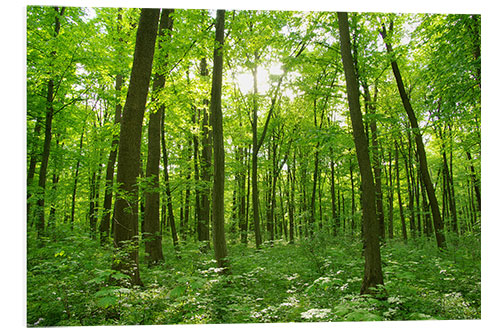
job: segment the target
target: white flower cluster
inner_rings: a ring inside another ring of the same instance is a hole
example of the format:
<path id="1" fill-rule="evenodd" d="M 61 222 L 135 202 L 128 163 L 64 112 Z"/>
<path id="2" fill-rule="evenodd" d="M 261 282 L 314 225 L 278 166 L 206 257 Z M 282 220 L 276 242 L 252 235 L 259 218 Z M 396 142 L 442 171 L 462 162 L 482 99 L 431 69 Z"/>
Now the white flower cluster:
<path id="1" fill-rule="evenodd" d="M 331 313 L 331 309 L 311 309 L 309 310 L 301 313 L 301 317 L 304 319 L 316 319 L 316 318 L 320 319 L 324 318 Z"/>

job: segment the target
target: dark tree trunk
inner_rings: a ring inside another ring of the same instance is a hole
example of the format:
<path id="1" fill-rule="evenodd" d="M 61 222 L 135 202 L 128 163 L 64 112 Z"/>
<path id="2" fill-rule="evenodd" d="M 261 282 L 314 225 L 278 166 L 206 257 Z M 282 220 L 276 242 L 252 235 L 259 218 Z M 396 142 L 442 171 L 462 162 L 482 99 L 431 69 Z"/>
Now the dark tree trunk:
<path id="1" fill-rule="evenodd" d="M 77 185 L 79 173 L 80 165 L 80 158 L 83 145 L 83 136 L 84 138 L 86 120 L 85 120 L 82 128 L 82 132 L 80 137 L 79 148 L 79 152 L 75 169 L 74 181 L 73 185 L 72 196 L 71 211 L 71 215 L 70 220 L 71 230 L 73 230 L 74 224 L 76 199 Z"/>
<path id="2" fill-rule="evenodd" d="M 137 179 L 141 165 L 140 156 L 142 125 L 152 68 L 160 9 L 142 9 L 137 32 L 133 63 L 128 92 L 123 112 L 120 135 L 117 176 L 117 181 L 120 191 L 115 203 L 115 215 L 114 242 L 115 246 L 122 250 L 124 255 L 119 264 L 114 264 L 114 269 L 117 269 L 130 276 L 133 285 L 142 285 L 139 273 L 138 250 L 138 198 Z"/>
<path id="3" fill-rule="evenodd" d="M 172 201 L 172 197 L 168 170 L 169 166 L 168 159 L 168 153 L 166 148 L 166 144 L 164 126 L 164 111 L 161 116 L 161 140 L 163 163 L 163 167 L 165 186 L 165 192 L 167 204 L 167 222 L 170 228 L 173 244 L 176 251 L 178 250 L 178 238 L 176 229 L 175 220 Z"/>
<path id="4" fill-rule="evenodd" d="M 37 118 L 34 130 L 33 139 L 35 142 L 32 149 L 30 159 L 27 175 L 27 183 L 26 181 L 27 189 L 27 210 L 26 208 L 28 225 L 32 225 L 33 220 L 32 215 L 32 200 L 30 200 L 34 193 L 36 193 L 36 187 L 33 186 L 33 181 L 38 160 L 40 158 L 39 154 L 38 141 L 42 125 L 41 124 L 41 119 Z"/>
<path id="5" fill-rule="evenodd" d="M 215 255 L 218 267 L 228 267 L 226 241 L 224 227 L 224 178 L 225 178 L 223 129 L 222 120 L 223 118 L 221 106 L 221 98 L 223 66 L 224 22 L 225 24 L 225 10 L 217 10 L 216 25 L 216 33 L 214 53 L 214 60 L 211 96 L 210 111 L 213 121 L 213 137 L 214 159 L 214 178 L 212 198 L 213 206 L 212 218 L 213 228 L 213 239 Z"/>
<path id="6" fill-rule="evenodd" d="M 38 234 L 43 234 L 45 226 L 45 193 L 47 173 L 52 135 L 52 123 L 54 115 L 54 108 L 53 104 L 55 96 L 55 86 L 54 79 L 50 78 L 47 83 L 46 108 L 44 142 L 41 163 L 39 174 L 39 179 L 37 193 L 38 198 L 37 201 L 36 210 L 34 216 L 35 224 Z M 60 11 L 58 7 L 53 7 L 55 11 L 54 31 L 53 36 L 54 38 L 58 36 L 60 29 L 60 17 L 64 14 L 65 7 L 62 7 Z M 54 58 L 56 54 L 54 50 L 51 54 Z"/>
<path id="7" fill-rule="evenodd" d="M 333 235 L 336 236 L 338 235 L 340 227 L 340 223 L 339 218 L 337 214 L 336 193 L 335 186 L 335 163 L 333 159 L 333 152 L 334 151 L 330 150 L 331 160 L 330 159 L 331 179 L 330 187 L 331 201 L 332 212 L 333 230 Z"/>
<path id="8" fill-rule="evenodd" d="M 207 244 L 202 248 L 205 250 L 209 249 L 210 211 L 210 184 L 212 176 L 211 170 L 212 160 L 211 126 L 212 126 L 210 119 L 211 117 L 207 111 L 208 101 L 206 98 L 204 102 L 205 107 L 203 108 L 202 115 L 202 147 L 200 163 L 201 175 L 201 179 L 203 182 L 203 187 L 200 191 L 200 212 L 198 229 L 199 231 L 198 240 Z M 200 65 L 200 74 L 203 78 L 208 76 L 208 72 L 205 58 L 202 58 Z"/>
<path id="9" fill-rule="evenodd" d="M 165 108 L 162 103 L 158 109 L 153 111 L 150 115 L 148 129 L 148 151 L 146 171 L 146 176 L 148 183 L 145 195 L 144 233 L 145 248 L 148 264 L 154 264 L 162 262 L 164 259 L 162 247 L 162 239 L 160 231 L 160 199 L 159 176 L 159 170 L 161 147 L 161 134 L 162 120 Z M 173 21 L 169 14 L 173 13 L 173 9 L 162 9 L 158 34 L 161 39 L 166 33 L 168 29 L 171 32 Z M 153 99 L 157 101 L 157 96 L 164 87 L 165 83 L 165 76 L 160 72 L 156 73 L 153 85 Z M 160 42 L 157 49 L 161 52 L 162 46 Z"/>
<path id="10" fill-rule="evenodd" d="M 194 213 L 195 217 L 195 227 L 197 234 L 199 240 L 200 211 L 201 208 L 200 203 L 200 192 L 199 187 L 200 179 L 199 156 L 199 138 L 198 134 L 193 134 L 193 159 L 194 177 L 194 181 L 196 185 L 195 188 L 195 209 Z M 196 128 L 199 127 L 199 114 L 200 114 L 199 110 L 195 108 L 192 117 L 193 124 Z"/>
<path id="11" fill-rule="evenodd" d="M 262 243 L 262 238 L 260 228 L 259 201 L 257 165 L 258 151 L 260 147 L 258 147 L 258 142 L 257 123 L 258 119 L 257 114 L 258 110 L 257 97 L 257 70 L 255 67 L 252 71 L 253 77 L 253 85 L 254 91 L 252 117 L 252 137 L 253 141 L 252 152 L 252 199 L 253 219 L 254 231 L 255 235 L 256 247 L 259 248 Z"/>
<path id="12" fill-rule="evenodd" d="M 56 206 L 57 204 L 57 187 L 59 180 L 59 169 L 58 171 L 57 168 L 53 171 L 52 177 L 51 198 L 49 215 L 48 218 L 48 227 L 54 227 L 55 225 Z M 56 143 L 55 147 L 57 151 L 59 144 L 59 135 L 56 135 Z M 56 165 L 58 164 L 56 160 Z"/>
<path id="13" fill-rule="evenodd" d="M 294 231 L 295 226 L 294 225 L 295 191 L 295 167 L 296 163 L 295 150 L 294 151 L 293 158 L 293 162 L 291 168 L 288 168 L 288 173 L 289 191 L 288 204 L 289 226 L 289 242 L 294 243 Z"/>
<path id="14" fill-rule="evenodd" d="M 365 258 L 364 277 L 361 289 L 361 294 L 373 294 L 377 293 L 374 289 L 383 284 L 379 238 L 379 229 L 377 221 L 376 208 L 376 191 L 371 167 L 367 141 L 363 126 L 363 120 L 359 100 L 359 85 L 355 74 L 351 51 L 349 32 L 349 26 L 347 13 L 343 12 L 338 12 L 342 61 L 345 73 L 350 114 L 352 125 L 358 163 L 361 175 L 364 242 L 364 252 Z"/>
<path id="15" fill-rule="evenodd" d="M 112 210 L 112 206 L 113 188 L 115 168 L 119 142 L 119 135 L 115 134 L 112 141 L 111 149 L 106 167 L 105 194 L 103 206 L 104 215 L 101 221 L 100 228 L 100 238 L 101 244 L 107 243 L 110 231 L 110 226 Z M 114 122 L 115 126 L 119 126 L 122 110 L 122 106 L 120 102 L 117 102 L 115 109 L 115 115 Z M 118 96 L 123 84 L 123 77 L 121 74 L 117 74 L 115 84 L 115 90 Z"/>
<path id="16" fill-rule="evenodd" d="M 396 178 L 397 192 L 399 207 L 402 234 L 403 240 L 406 241 L 407 239 L 407 232 L 404 209 L 401 194 L 400 176 L 399 167 L 399 149 L 398 145 L 396 141 L 394 141 L 395 145 L 395 158 Z"/>
<path id="17" fill-rule="evenodd" d="M 415 226 L 414 203 L 414 188 L 413 183 L 411 180 L 412 167 L 411 158 L 411 139 L 409 135 L 408 138 L 409 148 L 408 150 L 409 154 L 407 159 L 402 150 L 403 159 L 405 167 L 407 184 L 408 202 L 408 210 L 410 214 L 409 218 L 410 232 L 413 239 L 415 238 Z M 403 146 L 403 142 L 401 140 L 401 147 Z"/>
<path id="18" fill-rule="evenodd" d="M 109 238 L 111 221 L 112 211 L 113 186 L 116 161 L 119 142 L 119 135 L 114 133 L 111 145 L 111 149 L 106 167 L 105 190 L 103 208 L 103 218 L 101 219 L 100 230 L 100 238 L 101 244 L 107 243 Z M 117 101 L 115 106 L 114 125 L 115 127 L 119 127 L 122 110 L 122 105 L 119 99 L 123 83 L 123 74 L 117 74 L 115 81 L 115 89 Z M 121 29 L 120 23 L 122 18 L 121 10 L 119 7 L 117 19 L 118 23 L 117 29 L 119 33 Z M 119 38 L 119 42 L 122 43 L 122 38 Z"/>
<path id="19" fill-rule="evenodd" d="M 388 156 L 388 168 L 387 175 L 389 188 L 388 189 L 388 235 L 389 239 L 393 239 L 394 235 L 393 217 L 394 213 L 392 212 L 394 211 L 393 207 L 394 195 L 392 177 L 392 158 L 391 154 L 392 150 L 390 148 Z"/>
<path id="20" fill-rule="evenodd" d="M 248 240 L 247 238 L 248 232 L 248 222 L 246 219 L 246 195 L 245 191 L 246 177 L 246 161 L 248 160 L 246 151 L 240 146 L 237 151 L 238 153 L 239 159 L 242 164 L 241 170 L 238 173 L 238 217 L 240 233 L 240 239 L 243 244 L 247 244 Z"/>
<path id="21" fill-rule="evenodd" d="M 316 195 L 318 180 L 319 157 L 319 141 L 316 145 L 314 152 L 314 168 L 312 190 L 311 196 L 310 217 L 309 227 L 311 231 L 311 235 L 315 227 L 315 213 L 316 199 Z"/>
<path id="22" fill-rule="evenodd" d="M 373 160 L 373 171 L 375 179 L 376 195 L 377 218 L 379 225 L 380 239 L 385 240 L 385 228 L 383 204 L 382 182 L 381 159 L 381 155 L 379 145 L 376 120 L 373 117 L 369 124 L 371 133 L 371 141 L 373 153 L 372 152 Z M 375 116 L 376 111 L 377 93 L 377 87 L 375 86 L 374 98 L 372 102 L 368 85 L 364 82 L 363 87 L 367 109 L 372 116 Z"/>
<path id="23" fill-rule="evenodd" d="M 354 235 L 355 227 L 355 214 L 356 210 L 355 197 L 354 180 L 353 173 L 354 164 L 352 162 L 352 158 L 350 158 L 349 163 L 350 180 L 351 188 L 351 218 L 350 216 L 351 224 L 351 235 Z"/>
<path id="24" fill-rule="evenodd" d="M 481 198 L 480 183 L 477 179 L 477 178 L 471 155 L 470 151 L 466 151 L 466 155 L 470 166 L 471 174 L 471 178 L 476 198 L 479 211 L 481 211 Z"/>
<path id="25" fill-rule="evenodd" d="M 443 224 L 439 210 L 439 207 L 435 192 L 434 186 L 432 182 L 428 168 L 426 154 L 421 134 L 416 117 L 406 92 L 399 68 L 395 59 L 392 57 L 391 64 L 398 88 L 399 93 L 404 107 L 407 114 L 414 134 L 422 172 L 424 182 L 429 199 L 434 225 L 436 239 L 438 248 L 442 249 L 446 248 Z M 386 31 L 384 26 L 381 34 L 385 42 L 388 54 L 393 57 L 392 45 L 387 40 Z"/>

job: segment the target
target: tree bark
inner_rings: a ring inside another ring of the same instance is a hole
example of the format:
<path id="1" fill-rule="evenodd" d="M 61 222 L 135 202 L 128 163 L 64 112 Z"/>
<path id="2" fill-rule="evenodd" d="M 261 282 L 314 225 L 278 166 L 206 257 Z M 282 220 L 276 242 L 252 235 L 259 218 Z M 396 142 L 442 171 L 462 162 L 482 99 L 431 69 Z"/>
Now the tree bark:
<path id="1" fill-rule="evenodd" d="M 162 239 L 160 231 L 160 199 L 159 176 L 159 170 L 161 147 L 161 132 L 162 118 L 164 113 L 165 107 L 162 102 L 158 109 L 153 111 L 150 115 L 148 129 L 148 151 L 146 171 L 146 176 L 148 183 L 145 195 L 144 231 L 143 231 L 148 264 L 154 264 L 162 262 L 164 259 L 162 247 Z M 167 32 L 172 30 L 173 19 L 170 16 L 174 9 L 162 9 L 159 25 L 159 30 L 158 34 L 161 39 Z M 165 77 L 161 69 L 156 75 L 153 84 L 153 100 L 158 100 L 157 96 L 165 85 Z M 158 51 L 162 50 L 163 46 L 160 42 L 158 45 Z M 161 63 L 165 62 L 162 58 Z"/>
<path id="2" fill-rule="evenodd" d="M 100 229 L 100 241 L 102 245 L 107 242 L 109 237 L 112 212 L 112 206 L 113 188 L 115 168 L 119 142 L 119 135 L 114 133 L 111 145 L 111 149 L 106 167 L 105 192 L 103 207 L 104 216 L 101 220 Z M 121 90 L 123 85 L 123 74 L 117 74 L 115 80 L 115 90 L 117 101 L 115 106 L 114 125 L 115 127 L 119 127 L 122 110 L 122 105 L 119 99 Z M 118 12 L 118 33 L 121 28 L 120 23 L 122 15 L 121 14 L 121 10 L 119 7 Z M 122 40 L 120 37 L 119 41 L 121 44 Z"/>
<path id="3" fill-rule="evenodd" d="M 203 108 L 202 115 L 202 141 L 201 139 L 202 147 L 200 165 L 201 179 L 203 183 L 203 187 L 200 192 L 200 212 L 198 230 L 199 228 L 198 240 L 205 243 L 205 246 L 201 249 L 208 250 L 209 246 L 210 214 L 210 184 L 212 176 L 211 170 L 212 162 L 212 145 L 211 140 L 212 134 L 210 117 L 207 109 L 209 101 L 206 98 L 203 102 L 205 107 Z M 200 65 L 200 75 L 205 79 L 208 75 L 207 65 L 205 58 L 202 58 Z"/>
<path id="4" fill-rule="evenodd" d="M 333 158 L 333 153 L 332 149 L 330 149 L 330 153 L 331 157 L 330 161 L 331 177 L 330 189 L 331 199 L 332 214 L 333 228 L 333 235 L 336 236 L 339 234 L 340 225 L 340 221 L 338 216 L 337 213 L 336 194 L 335 185 L 335 162 Z"/>
<path id="5" fill-rule="evenodd" d="M 212 115 L 213 123 L 214 172 L 214 178 L 212 198 L 213 206 L 212 218 L 213 228 L 213 240 L 216 260 L 218 267 L 228 267 L 227 254 L 227 250 L 224 227 L 224 182 L 225 178 L 223 129 L 222 120 L 223 118 L 221 106 L 222 74 L 223 76 L 223 54 L 224 34 L 225 10 L 217 10 L 216 23 L 216 33 L 214 53 L 214 62 L 212 80 L 210 111 Z"/>
<path id="6" fill-rule="evenodd" d="M 170 228 L 174 248 L 177 252 L 178 248 L 178 238 L 176 229 L 175 220 L 172 201 L 172 197 L 168 170 L 169 166 L 168 159 L 168 153 L 166 147 L 165 133 L 164 126 L 164 111 L 161 116 L 161 140 L 163 163 L 163 167 L 165 187 L 165 192 L 167 204 L 167 222 Z"/>
<path id="7" fill-rule="evenodd" d="M 137 180 L 140 168 L 140 153 L 142 124 L 151 76 L 160 9 L 142 9 L 137 32 L 133 63 L 128 93 L 124 107 L 120 135 L 117 176 L 119 191 L 115 204 L 115 216 L 116 222 L 114 232 L 114 243 L 117 248 L 123 251 L 124 255 L 118 263 L 115 261 L 114 268 L 130 276 L 132 284 L 142 285 L 139 272 L 138 251 L 138 195 Z"/>
<path id="8" fill-rule="evenodd" d="M 37 193 L 38 196 L 36 210 L 34 216 L 36 229 L 39 234 L 43 235 L 45 224 L 45 193 L 47 173 L 50 151 L 52 135 L 52 124 L 54 113 L 54 106 L 53 106 L 55 95 L 55 86 L 54 79 L 50 78 L 47 83 L 46 108 L 44 142 L 41 163 L 39 174 L 39 179 Z M 58 7 L 53 7 L 55 14 L 54 29 L 53 36 L 55 39 L 58 35 L 60 30 L 60 17 L 64 14 L 65 7 L 62 7 L 60 11 Z M 54 50 L 51 54 L 54 58 L 56 54 Z"/>
<path id="9" fill-rule="evenodd" d="M 481 211 L 481 195 L 480 186 L 479 188 L 480 183 L 477 179 L 477 178 L 471 155 L 470 151 L 466 151 L 466 155 L 469 163 L 470 165 L 471 174 L 471 178 L 476 198 L 479 211 Z"/>
<path id="10" fill-rule="evenodd" d="M 73 186 L 72 194 L 71 213 L 70 222 L 71 230 L 73 230 L 74 226 L 75 211 L 76 199 L 77 186 L 79 173 L 80 165 L 80 158 L 83 145 L 83 136 L 84 138 L 86 120 L 85 120 L 82 128 L 82 132 L 80 137 L 79 148 L 79 153 L 77 159 L 77 163 L 75 169 L 74 181 Z"/>
<path id="11" fill-rule="evenodd" d="M 406 241 L 408 237 L 407 236 L 407 231 L 405 217 L 404 209 L 402 201 L 400 185 L 399 159 L 399 149 L 398 145 L 396 141 L 394 141 L 395 145 L 395 158 L 396 178 L 397 192 L 399 208 L 401 224 L 402 236 L 404 241 Z"/>
<path id="12" fill-rule="evenodd" d="M 359 100 L 359 85 L 355 74 L 350 42 L 348 16 L 346 12 L 338 12 L 340 38 L 342 61 L 345 73 L 350 114 L 353 129 L 353 133 L 359 167 L 361 175 L 362 202 L 363 214 L 364 254 L 365 258 L 364 277 L 361 289 L 361 294 L 377 294 L 377 290 L 373 289 L 383 285 L 379 238 L 379 230 L 377 221 L 375 195 L 376 191 L 371 167 L 367 140 L 363 126 L 363 120 Z"/>

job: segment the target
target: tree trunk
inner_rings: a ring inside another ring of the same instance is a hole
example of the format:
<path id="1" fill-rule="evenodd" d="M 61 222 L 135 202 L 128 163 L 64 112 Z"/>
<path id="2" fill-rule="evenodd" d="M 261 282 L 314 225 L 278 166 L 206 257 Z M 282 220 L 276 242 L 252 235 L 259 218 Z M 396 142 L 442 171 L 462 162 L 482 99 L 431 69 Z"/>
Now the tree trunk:
<path id="1" fill-rule="evenodd" d="M 224 182 L 225 178 L 223 128 L 222 121 L 223 117 L 221 107 L 221 98 L 223 67 L 223 54 L 224 34 L 225 10 L 217 10 L 216 25 L 216 33 L 214 53 L 214 62 L 212 80 L 210 111 L 212 115 L 213 123 L 214 172 L 214 178 L 212 198 L 213 206 L 212 218 L 213 228 L 213 240 L 216 260 L 218 267 L 228 267 L 226 241 L 224 227 Z"/>
<path id="2" fill-rule="evenodd" d="M 366 138 L 363 126 L 363 120 L 359 100 L 359 86 L 355 74 L 351 51 L 349 32 L 348 14 L 344 12 L 338 12 L 340 38 L 342 61 L 345 73 L 350 114 L 352 125 L 358 163 L 361 175 L 364 242 L 364 252 L 365 258 L 364 277 L 361 289 L 361 294 L 375 294 L 378 292 L 374 289 L 383 284 L 379 238 L 379 229 L 377 221 L 375 196 L 376 192 L 370 161 L 367 138 Z"/>
<path id="3" fill-rule="evenodd" d="M 394 195 L 392 177 L 392 158 L 391 154 L 392 150 L 390 148 L 388 156 L 388 168 L 387 175 L 389 188 L 388 189 L 389 193 L 388 194 L 388 235 L 389 239 L 393 239 L 394 235 L 393 216 L 393 207 Z"/>
<path id="4" fill-rule="evenodd" d="M 100 229 L 100 238 L 101 244 L 106 243 L 109 237 L 112 212 L 112 206 L 113 188 L 115 168 L 119 142 L 119 135 L 115 134 L 114 133 L 111 145 L 111 149 L 106 167 L 105 192 L 103 207 L 104 216 L 101 220 Z M 121 91 L 123 84 L 123 74 L 116 74 L 115 87 L 116 97 L 118 101 L 115 106 L 114 125 L 115 127 L 119 127 L 122 110 L 122 105 L 119 100 Z M 120 8 L 119 7 L 117 20 L 120 24 L 122 17 Z M 118 26 L 117 31 L 120 32 L 121 27 L 119 23 Z M 119 38 L 119 43 L 123 42 L 121 38 Z"/>
<path id="5" fill-rule="evenodd" d="M 248 223 L 246 219 L 246 195 L 245 191 L 246 177 L 246 161 L 248 160 L 246 150 L 243 149 L 243 147 L 238 147 L 238 154 L 240 162 L 243 164 L 241 169 L 238 173 L 238 217 L 240 233 L 240 239 L 243 244 L 247 244 L 248 240 L 247 238 L 248 230 Z"/>
<path id="6" fill-rule="evenodd" d="M 76 201 L 77 184 L 80 166 L 80 158 L 83 145 L 83 136 L 84 138 L 86 120 L 85 120 L 82 128 L 82 132 L 80 137 L 79 148 L 79 153 L 77 159 L 77 163 L 75 169 L 74 181 L 73 186 L 72 195 L 71 212 L 71 216 L 70 220 L 71 230 L 73 230 L 74 226 L 75 209 Z"/>
<path id="7" fill-rule="evenodd" d="M 340 223 L 336 208 L 337 207 L 336 200 L 335 179 L 335 163 L 333 159 L 333 153 L 332 149 L 330 149 L 331 161 L 330 159 L 331 179 L 330 189 L 331 199 L 332 214 L 333 228 L 333 235 L 336 236 L 338 235 L 340 227 Z"/>
<path id="8" fill-rule="evenodd" d="M 114 230 L 114 244 L 124 255 L 118 263 L 114 262 L 114 269 L 117 269 L 130 276 L 133 285 L 142 285 L 139 273 L 138 250 L 138 197 L 137 180 L 140 168 L 140 153 L 142 124 L 149 87 L 151 75 L 160 10 L 156 9 L 142 9 L 137 32 L 133 63 L 128 92 L 124 108 L 120 134 L 117 176 L 117 181 L 120 191 L 115 203 L 115 216 L 116 222 Z"/>
<path id="9" fill-rule="evenodd" d="M 164 259 L 162 247 L 162 239 L 160 231 L 160 199 L 159 176 L 159 170 L 161 146 L 161 133 L 162 119 L 165 107 L 162 103 L 158 109 L 150 113 L 148 129 L 148 151 L 146 171 L 146 176 L 148 184 L 145 195 L 144 233 L 145 248 L 148 264 L 154 264 L 162 262 Z M 171 32 L 173 21 L 169 14 L 173 13 L 173 9 L 162 9 L 158 34 L 161 39 L 166 33 L 168 29 Z M 157 96 L 164 87 L 165 83 L 165 77 L 161 72 L 156 74 L 153 84 L 153 100 L 157 100 Z M 160 42 L 157 49 L 161 52 L 162 46 Z"/>
<path id="10" fill-rule="evenodd" d="M 392 68 L 396 81 L 399 93 L 404 107 L 409 119 L 414 134 L 422 172 L 424 182 L 429 199 L 434 225 L 436 239 L 438 248 L 442 249 L 446 248 L 443 224 L 435 191 L 428 168 L 426 154 L 421 134 L 416 117 L 407 95 L 399 69 L 395 58 L 392 58 L 391 63 Z M 393 57 L 392 45 L 387 40 L 385 27 L 384 25 L 381 34 L 385 42 L 388 54 Z"/>
<path id="11" fill-rule="evenodd" d="M 415 238 L 415 226 L 414 203 L 414 190 L 413 183 L 411 180 L 411 171 L 412 167 L 411 158 L 411 139 L 408 135 L 409 150 L 408 148 L 409 155 L 407 159 L 405 155 L 404 156 L 403 150 L 401 150 L 405 167 L 407 184 L 408 202 L 408 210 L 410 214 L 409 218 L 410 232 L 413 239 Z M 401 139 L 401 147 L 404 145 Z"/>
<path id="12" fill-rule="evenodd" d="M 198 230 L 199 228 L 199 241 L 205 242 L 206 246 L 202 248 L 206 251 L 209 247 L 210 203 L 210 195 L 211 169 L 212 161 L 211 124 L 209 113 L 207 112 L 208 100 L 205 98 L 204 103 L 205 107 L 203 108 L 202 115 L 202 147 L 200 163 L 201 173 L 201 179 L 203 182 L 203 187 L 200 194 L 200 213 Z M 208 76 L 208 72 L 205 58 L 202 58 L 200 65 L 200 74 L 203 78 Z"/>
<path id="13" fill-rule="evenodd" d="M 466 155 L 470 166 L 471 174 L 471 178 L 475 193 L 478 207 L 479 211 L 481 211 L 481 198 L 480 183 L 477 179 L 477 178 L 471 155 L 470 151 L 466 151 Z"/>
<path id="14" fill-rule="evenodd" d="M 38 198 L 34 217 L 36 229 L 39 234 L 43 235 L 45 224 L 45 193 L 47 173 L 52 135 L 52 124 L 54 113 L 54 109 L 53 104 L 55 96 L 55 85 L 54 81 L 51 77 L 47 83 L 46 109 L 44 140 L 43 150 L 40 169 L 39 172 L 39 179 L 37 193 Z M 55 39 L 58 35 L 60 30 L 60 16 L 64 14 L 65 7 L 62 7 L 60 11 L 58 7 L 53 7 L 55 11 L 54 31 L 53 36 Z M 56 54 L 54 50 L 51 54 L 54 58 Z"/>
<path id="15" fill-rule="evenodd" d="M 295 192 L 295 166 L 296 164 L 295 151 L 294 149 L 293 162 L 291 168 L 288 168 L 288 175 L 289 189 L 288 204 L 289 226 L 289 242 L 293 244 L 294 242 L 294 224 Z"/>
<path id="16" fill-rule="evenodd" d="M 167 222 L 170 228 L 174 248 L 177 252 L 178 248 L 178 238 L 176 229 L 175 220 L 172 201 L 172 197 L 168 170 L 169 166 L 168 159 L 168 153 L 166 148 L 166 144 L 164 126 L 164 111 L 161 116 L 161 143 L 162 147 L 163 167 L 165 186 L 165 192 L 167 204 Z"/>
<path id="17" fill-rule="evenodd" d="M 113 188 L 115 167 L 119 142 L 119 136 L 115 134 L 112 141 L 111 149 L 106 167 L 105 194 L 103 206 L 104 214 L 100 226 L 100 238 L 101 244 L 106 243 L 109 236 L 112 210 L 112 206 Z M 119 126 L 121 117 L 122 107 L 121 103 L 119 101 L 115 107 L 115 115 L 114 122 L 115 126 Z M 121 74 L 117 74 L 115 84 L 115 90 L 118 96 L 123 84 L 123 77 Z"/>
<path id="18" fill-rule="evenodd" d="M 394 141 L 395 147 L 395 158 L 396 178 L 397 192 L 399 207 L 400 216 L 402 233 L 403 240 L 406 241 L 407 239 L 407 231 L 405 217 L 404 209 L 402 201 L 401 193 L 399 165 L 399 149 L 398 145 L 396 141 Z"/>
<path id="19" fill-rule="evenodd" d="M 385 228 L 383 204 L 382 182 L 381 159 L 381 153 L 380 153 L 376 122 L 373 117 L 369 124 L 371 133 L 371 141 L 373 152 L 372 154 L 373 158 L 373 171 L 375 179 L 376 195 L 377 218 L 379 225 L 380 236 L 381 240 L 385 240 Z M 376 111 L 377 93 L 377 87 L 375 86 L 374 100 L 372 102 L 368 85 L 363 83 L 363 87 L 365 98 L 365 102 L 368 110 L 372 116 L 375 116 Z"/>
<path id="20" fill-rule="evenodd" d="M 27 208 L 26 208 L 28 224 L 31 226 L 33 221 L 32 210 L 32 201 L 31 199 L 34 193 L 36 193 L 36 187 L 34 187 L 33 181 L 35 173 L 36 167 L 39 157 L 39 151 L 37 139 L 38 141 L 40 133 L 42 127 L 41 120 L 37 118 L 36 121 L 33 137 L 36 142 L 34 143 L 32 148 L 28 170 L 27 175 L 27 183 L 26 181 L 27 189 Z"/>
<path id="21" fill-rule="evenodd" d="M 351 235 L 354 235 L 355 227 L 355 214 L 356 210 L 355 197 L 354 183 L 353 172 L 354 165 L 352 162 L 352 158 L 350 158 L 349 161 L 350 182 L 351 186 L 351 218 L 350 216 L 351 224 Z"/>

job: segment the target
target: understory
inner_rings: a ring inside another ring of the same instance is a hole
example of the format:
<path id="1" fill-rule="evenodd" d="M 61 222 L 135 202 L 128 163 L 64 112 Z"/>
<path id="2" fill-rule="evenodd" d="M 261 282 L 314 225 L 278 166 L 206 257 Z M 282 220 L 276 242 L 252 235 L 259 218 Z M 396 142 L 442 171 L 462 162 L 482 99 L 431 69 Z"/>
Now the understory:
<path id="1" fill-rule="evenodd" d="M 122 325 L 166 325 L 170 324 L 292 322 L 447 319 L 481 319 L 480 248 L 477 235 L 462 235 L 459 239 L 447 234 L 449 242 L 447 251 L 438 251 L 433 240 L 423 238 L 407 241 L 388 240 L 381 248 L 386 296 L 378 299 L 359 295 L 363 271 L 362 243 L 353 237 L 333 237 L 321 233 L 313 239 L 299 240 L 294 245 L 279 241 L 265 243 L 259 250 L 232 241 L 228 243 L 230 272 L 220 272 L 216 267 L 212 249 L 203 254 L 200 243 L 188 242 L 181 245 L 177 254 L 168 240 L 164 239 L 165 263 L 150 267 L 144 264 L 144 255 L 141 248 L 140 267 L 144 287 L 134 287 L 126 284 L 127 275 L 110 269 L 114 251 L 111 246 L 100 247 L 99 241 L 58 230 L 39 240 L 28 233 L 27 294 L 27 326 Z"/>

